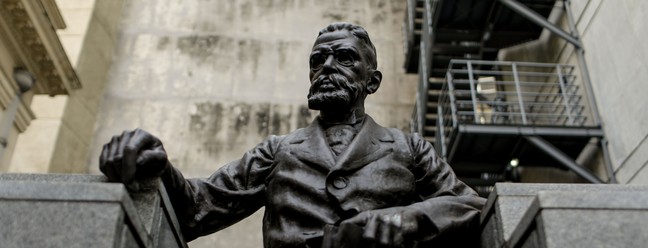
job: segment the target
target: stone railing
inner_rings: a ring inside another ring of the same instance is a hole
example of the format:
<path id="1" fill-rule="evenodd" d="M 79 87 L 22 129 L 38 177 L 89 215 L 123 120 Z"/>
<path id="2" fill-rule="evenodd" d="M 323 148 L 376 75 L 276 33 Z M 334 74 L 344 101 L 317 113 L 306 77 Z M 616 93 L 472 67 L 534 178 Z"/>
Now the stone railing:
<path id="1" fill-rule="evenodd" d="M 97 175 L 10 174 L 0 174 L 0 247 L 140 247 L 144 248 L 155 247 L 187 247 L 181 235 L 178 224 L 163 186 L 159 180 L 148 182 L 139 193 L 130 194 L 122 184 L 106 182 L 106 177 Z"/>
<path id="2" fill-rule="evenodd" d="M 483 248 L 518 247 L 532 248 L 541 247 L 645 247 L 648 241 L 648 186 L 644 185 L 563 184 L 527 184 L 497 183 L 489 198 L 481 216 L 482 234 L 481 239 Z"/>
<path id="3" fill-rule="evenodd" d="M 0 174 L 0 247 L 186 247 L 171 205 L 163 185 L 158 181 L 152 181 L 145 184 L 139 193 L 129 193 L 122 184 L 106 182 L 106 178 L 98 175 L 7 174 Z M 544 184 L 526 184 L 498 183 L 489 198 L 481 216 L 481 248 L 522 247 L 644 247 L 648 240 L 648 185 Z"/>

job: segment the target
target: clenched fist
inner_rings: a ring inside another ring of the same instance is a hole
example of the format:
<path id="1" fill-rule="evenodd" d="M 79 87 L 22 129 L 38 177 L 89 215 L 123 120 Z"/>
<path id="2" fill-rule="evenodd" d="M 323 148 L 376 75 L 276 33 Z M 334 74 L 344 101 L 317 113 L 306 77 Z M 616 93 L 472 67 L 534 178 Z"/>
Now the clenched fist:
<path id="1" fill-rule="evenodd" d="M 124 183 L 129 190 L 134 191 L 139 191 L 139 184 L 137 180 L 154 178 L 160 176 L 167 167 L 168 163 L 167 155 L 160 140 L 156 137 L 141 129 L 136 129 L 132 131 L 125 131 L 120 135 L 113 136 L 109 143 L 104 145 L 100 158 L 99 168 L 111 181 Z"/>

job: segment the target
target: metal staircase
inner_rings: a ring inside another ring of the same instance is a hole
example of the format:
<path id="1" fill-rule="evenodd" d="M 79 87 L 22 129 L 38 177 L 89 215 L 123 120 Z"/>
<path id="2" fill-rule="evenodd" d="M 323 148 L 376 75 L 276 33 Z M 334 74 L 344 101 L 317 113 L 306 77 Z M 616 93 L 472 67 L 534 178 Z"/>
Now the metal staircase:
<path id="1" fill-rule="evenodd" d="M 407 13 L 405 23 L 405 69 L 409 72 L 419 74 L 419 87 L 416 106 L 412 120 L 412 131 L 421 133 L 453 167 L 457 176 L 486 195 L 490 187 L 497 181 L 516 180 L 516 170 L 510 166 L 514 161 L 524 161 L 525 165 L 566 167 L 592 183 L 604 182 L 575 161 L 592 141 L 601 143 L 602 152 L 606 155 L 605 138 L 598 117 L 597 110 L 589 84 L 589 78 L 584 61 L 580 65 L 582 84 L 575 73 L 575 66 L 569 65 L 528 62 L 509 62 L 497 61 L 497 55 L 500 49 L 537 39 L 543 30 L 547 29 L 575 46 L 580 59 L 584 60 L 581 44 L 574 32 L 570 34 L 546 21 L 551 11 L 560 7 L 565 8 L 573 31 L 575 30 L 567 1 L 547 0 L 408 0 Z"/>
<path id="2" fill-rule="evenodd" d="M 455 59 L 495 60 L 500 49 L 537 39 L 543 28 L 534 24 L 495 0 L 456 0 L 452 1 L 434 0 L 408 0 L 406 28 L 406 56 L 405 69 L 411 73 L 419 72 L 419 58 L 423 57 L 427 58 L 425 72 L 427 83 L 427 111 L 424 117 L 426 126 L 436 126 L 436 107 L 449 61 Z M 527 0 L 526 3 L 546 18 L 553 8 L 556 0 Z M 435 142 L 436 134 L 432 127 L 418 129 L 430 142 Z M 426 49 L 420 50 L 422 40 L 425 44 Z"/>

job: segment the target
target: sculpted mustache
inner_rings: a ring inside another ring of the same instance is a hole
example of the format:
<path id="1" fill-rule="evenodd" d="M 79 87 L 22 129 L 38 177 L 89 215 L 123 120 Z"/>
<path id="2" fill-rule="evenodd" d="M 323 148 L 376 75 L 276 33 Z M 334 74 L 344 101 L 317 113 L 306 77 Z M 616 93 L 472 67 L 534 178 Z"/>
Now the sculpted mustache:
<path id="1" fill-rule="evenodd" d="M 324 85 L 324 81 L 328 79 L 328 81 L 337 87 L 343 87 L 348 80 L 344 77 L 338 74 L 330 74 L 328 75 L 320 75 L 313 83 L 313 88 L 319 88 L 323 83 Z"/>

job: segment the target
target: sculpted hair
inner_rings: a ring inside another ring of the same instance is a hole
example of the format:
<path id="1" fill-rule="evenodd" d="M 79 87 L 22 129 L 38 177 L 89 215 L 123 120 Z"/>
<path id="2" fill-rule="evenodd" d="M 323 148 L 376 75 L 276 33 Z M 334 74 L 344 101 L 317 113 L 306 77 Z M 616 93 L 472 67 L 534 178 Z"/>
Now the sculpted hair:
<path id="1" fill-rule="evenodd" d="M 348 31 L 362 42 L 365 46 L 366 56 L 367 54 L 368 63 L 372 69 L 377 69 L 377 61 L 376 50 L 368 35 L 367 31 L 363 27 L 350 23 L 332 23 L 323 29 L 319 32 L 318 37 L 326 33 L 338 31 Z"/>

